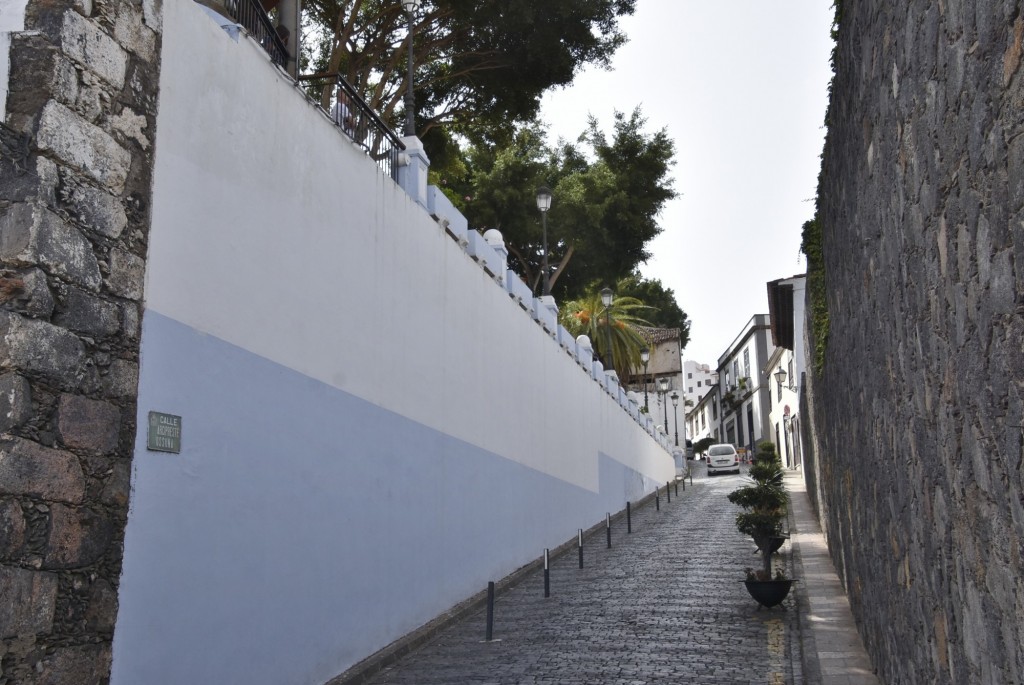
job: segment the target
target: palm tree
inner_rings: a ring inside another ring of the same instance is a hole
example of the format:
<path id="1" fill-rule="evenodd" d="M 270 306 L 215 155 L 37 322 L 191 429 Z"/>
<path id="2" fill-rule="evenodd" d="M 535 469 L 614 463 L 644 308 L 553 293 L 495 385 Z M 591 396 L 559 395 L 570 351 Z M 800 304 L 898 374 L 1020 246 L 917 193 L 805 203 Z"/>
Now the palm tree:
<path id="1" fill-rule="evenodd" d="M 639 317 L 643 310 L 654 310 L 637 299 L 630 297 L 615 297 L 607 310 L 603 304 L 600 294 L 592 289 L 585 297 L 564 303 L 559 315 L 560 323 L 575 336 L 588 335 L 596 352 L 604 362 L 606 368 L 613 366 L 620 379 L 631 378 L 642 365 L 639 351 L 648 345 L 637 330 L 636 326 L 650 326 L 649 322 Z M 611 345 L 610 356 L 608 351 L 609 338 Z"/>

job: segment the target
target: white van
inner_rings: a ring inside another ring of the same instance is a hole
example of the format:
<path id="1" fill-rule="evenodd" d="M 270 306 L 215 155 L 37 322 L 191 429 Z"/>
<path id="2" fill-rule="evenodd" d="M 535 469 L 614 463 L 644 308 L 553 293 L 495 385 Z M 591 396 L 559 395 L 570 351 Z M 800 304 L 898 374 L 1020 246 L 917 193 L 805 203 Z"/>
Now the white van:
<path id="1" fill-rule="evenodd" d="M 707 471 L 709 476 L 721 472 L 733 472 L 739 475 L 740 469 L 737 451 L 733 445 L 729 444 L 716 444 L 709 447 L 707 454 Z"/>

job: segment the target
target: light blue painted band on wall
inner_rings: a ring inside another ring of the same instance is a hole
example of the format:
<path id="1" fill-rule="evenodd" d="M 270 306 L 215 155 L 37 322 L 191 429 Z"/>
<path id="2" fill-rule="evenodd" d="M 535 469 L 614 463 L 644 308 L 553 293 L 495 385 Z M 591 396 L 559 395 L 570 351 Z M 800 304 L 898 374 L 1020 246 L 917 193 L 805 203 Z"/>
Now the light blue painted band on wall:
<path id="1" fill-rule="evenodd" d="M 600 492 L 595 494 L 436 431 L 150 311 L 144 317 L 138 418 L 143 428 L 149 410 L 183 416 L 180 455 L 146 451 L 145 428 L 138 433 L 115 645 L 112 683 L 318 684 L 538 556 L 544 547 L 554 547 L 654 486 L 639 473 L 604 455 L 580 455 L 600 462 Z"/>

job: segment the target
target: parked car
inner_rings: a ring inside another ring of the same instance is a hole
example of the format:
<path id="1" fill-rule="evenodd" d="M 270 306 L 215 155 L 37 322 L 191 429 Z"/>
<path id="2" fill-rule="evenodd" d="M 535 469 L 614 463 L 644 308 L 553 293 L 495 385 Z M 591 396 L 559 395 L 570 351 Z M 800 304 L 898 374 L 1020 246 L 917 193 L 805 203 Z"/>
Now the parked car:
<path id="1" fill-rule="evenodd" d="M 716 444 L 709 447 L 707 454 L 707 471 L 709 476 L 722 472 L 733 472 L 739 475 L 740 469 L 737 451 L 733 445 L 729 444 Z"/>

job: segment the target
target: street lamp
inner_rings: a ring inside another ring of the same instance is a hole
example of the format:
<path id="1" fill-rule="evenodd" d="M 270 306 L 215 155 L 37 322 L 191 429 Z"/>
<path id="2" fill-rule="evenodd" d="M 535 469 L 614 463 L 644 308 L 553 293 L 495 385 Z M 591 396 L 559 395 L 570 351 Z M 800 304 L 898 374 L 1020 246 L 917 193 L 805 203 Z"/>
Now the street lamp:
<path id="1" fill-rule="evenodd" d="M 677 392 L 674 392 L 670 395 L 674 409 L 675 440 L 675 446 L 678 447 L 679 446 L 678 423 L 678 413 L 677 408 L 678 406 L 679 396 Z"/>
<path id="2" fill-rule="evenodd" d="M 413 45 L 414 13 L 420 6 L 422 0 L 401 0 L 407 15 L 408 23 L 409 42 L 407 66 L 407 90 L 405 100 L 405 136 L 416 136 L 414 116 L 415 116 L 414 87 Z"/>
<path id="3" fill-rule="evenodd" d="M 784 383 L 786 379 L 787 375 L 786 371 L 780 367 L 774 375 L 778 383 L 778 388 L 777 395 L 779 400 L 781 400 L 781 391 Z"/>
<path id="4" fill-rule="evenodd" d="M 650 358 L 650 351 L 646 346 L 640 350 L 640 357 L 644 367 L 644 374 L 643 378 L 644 388 L 644 402 L 645 412 L 649 413 L 648 398 L 648 380 L 647 371 Z"/>
<path id="5" fill-rule="evenodd" d="M 536 200 L 538 209 L 542 215 L 543 239 L 542 274 L 543 272 L 542 289 L 542 295 L 546 296 L 550 294 L 547 238 L 546 217 L 547 213 L 551 206 L 552 196 L 551 190 L 545 186 L 540 186 L 536 192 Z"/>
<path id="6" fill-rule="evenodd" d="M 607 350 L 605 362 L 606 368 L 613 365 L 612 343 L 611 330 L 610 313 L 614 295 L 613 291 L 609 288 L 605 286 L 600 292 L 601 301 L 605 308 L 606 316 L 606 332 Z"/>
<path id="7" fill-rule="evenodd" d="M 659 393 L 664 412 L 664 420 L 663 424 L 666 435 L 668 426 L 667 421 L 667 402 L 665 401 L 665 397 L 669 389 L 669 382 L 667 378 L 662 378 L 658 380 L 659 388 Z"/>

